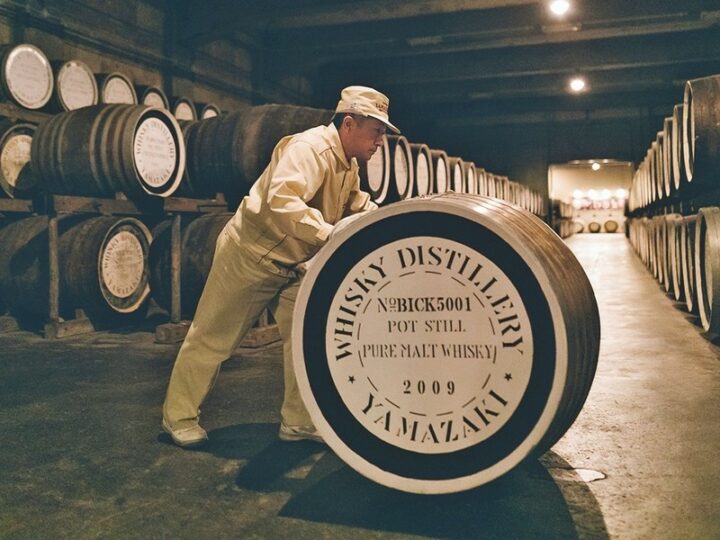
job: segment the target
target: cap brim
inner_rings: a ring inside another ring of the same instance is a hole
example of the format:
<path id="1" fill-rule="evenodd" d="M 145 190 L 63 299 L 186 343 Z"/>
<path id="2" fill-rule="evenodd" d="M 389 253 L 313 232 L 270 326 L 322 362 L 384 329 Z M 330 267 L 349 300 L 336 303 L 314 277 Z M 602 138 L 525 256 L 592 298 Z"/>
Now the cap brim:
<path id="1" fill-rule="evenodd" d="M 391 123 L 380 116 L 378 115 L 373 114 L 369 113 L 371 114 L 366 114 L 366 116 L 374 118 L 380 121 L 395 133 L 399 135 L 401 132 L 398 128 Z"/>

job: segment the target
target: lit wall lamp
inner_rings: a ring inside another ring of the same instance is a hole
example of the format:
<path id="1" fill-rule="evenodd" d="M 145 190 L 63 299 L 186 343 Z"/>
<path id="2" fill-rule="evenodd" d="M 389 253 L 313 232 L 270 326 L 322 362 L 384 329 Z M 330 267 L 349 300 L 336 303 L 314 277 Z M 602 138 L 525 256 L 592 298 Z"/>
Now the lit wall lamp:
<path id="1" fill-rule="evenodd" d="M 549 3 L 549 9 L 554 15 L 558 17 L 562 17 L 569 11 L 571 6 L 569 0 L 554 0 Z"/>
<path id="2" fill-rule="evenodd" d="M 577 94 L 587 91 L 588 85 L 587 87 L 587 82 L 584 77 L 577 76 L 570 79 L 568 84 L 568 88 L 570 92 Z"/>

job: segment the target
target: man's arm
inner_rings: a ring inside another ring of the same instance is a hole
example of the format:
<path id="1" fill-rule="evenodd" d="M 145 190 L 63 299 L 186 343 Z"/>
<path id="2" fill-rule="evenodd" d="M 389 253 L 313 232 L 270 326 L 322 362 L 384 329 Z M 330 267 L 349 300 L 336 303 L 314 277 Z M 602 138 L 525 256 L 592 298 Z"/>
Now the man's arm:
<path id="1" fill-rule="evenodd" d="M 371 199 L 370 195 L 366 192 L 362 191 L 360 188 L 359 176 L 356 176 L 355 183 L 349 197 L 348 204 L 342 217 L 344 217 L 377 209 L 378 207 Z"/>
<path id="2" fill-rule="evenodd" d="M 324 178 L 324 169 L 321 157 L 311 145 L 301 141 L 289 145 L 277 165 L 269 186 L 267 202 L 274 222 L 283 233 L 313 245 L 320 246 L 325 243 L 333 227 L 325 221 L 320 211 L 310 207 L 306 204 L 315 194 L 320 187 Z"/>

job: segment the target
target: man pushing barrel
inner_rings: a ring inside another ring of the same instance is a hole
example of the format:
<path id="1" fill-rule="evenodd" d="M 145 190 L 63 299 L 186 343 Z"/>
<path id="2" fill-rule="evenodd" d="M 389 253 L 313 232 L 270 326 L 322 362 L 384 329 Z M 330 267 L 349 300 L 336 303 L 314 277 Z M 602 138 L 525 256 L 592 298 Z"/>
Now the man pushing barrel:
<path id="1" fill-rule="evenodd" d="M 277 322 L 283 343 L 284 391 L 279 438 L 285 441 L 308 439 L 321 441 L 299 394 L 293 366 L 291 344 L 292 315 L 303 265 L 325 244 L 339 220 L 345 217 L 378 208 L 359 187 L 358 161 L 367 161 L 382 144 L 387 127 L 398 134 L 398 129 L 389 122 L 387 97 L 371 87 L 353 86 L 343 89 L 332 124 L 313 128 L 281 139 L 273 151 L 271 160 L 218 238 L 213 263 L 192 324 L 176 359 L 163 408 L 162 426 L 176 444 L 183 447 L 197 446 L 207 441 L 207 433 L 199 424 L 200 406 L 212 387 L 222 362 L 229 357 L 265 308 L 269 308 Z"/>

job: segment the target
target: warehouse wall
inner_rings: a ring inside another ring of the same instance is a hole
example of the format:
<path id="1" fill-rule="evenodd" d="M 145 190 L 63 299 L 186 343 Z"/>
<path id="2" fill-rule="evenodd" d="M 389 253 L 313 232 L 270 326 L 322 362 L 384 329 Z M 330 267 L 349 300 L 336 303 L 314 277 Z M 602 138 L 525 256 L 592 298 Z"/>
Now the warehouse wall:
<path id="1" fill-rule="evenodd" d="M 186 96 L 197 102 L 213 102 L 226 111 L 240 109 L 254 103 L 273 102 L 297 102 L 305 100 L 309 89 L 296 79 L 278 82 L 259 79 L 257 66 L 259 54 L 251 38 L 235 34 L 232 41 L 220 40 L 204 46 L 188 47 L 174 40 L 173 2 L 169 3 L 168 16 L 164 16 L 163 2 L 158 0 L 126 0 L 120 3 L 97 0 L 56 0 L 47 3 L 11 0 L 0 4 L 0 43 L 28 42 L 41 48 L 51 60 L 81 59 L 95 72 L 121 71 L 137 84 L 160 86 L 169 96 Z"/>

